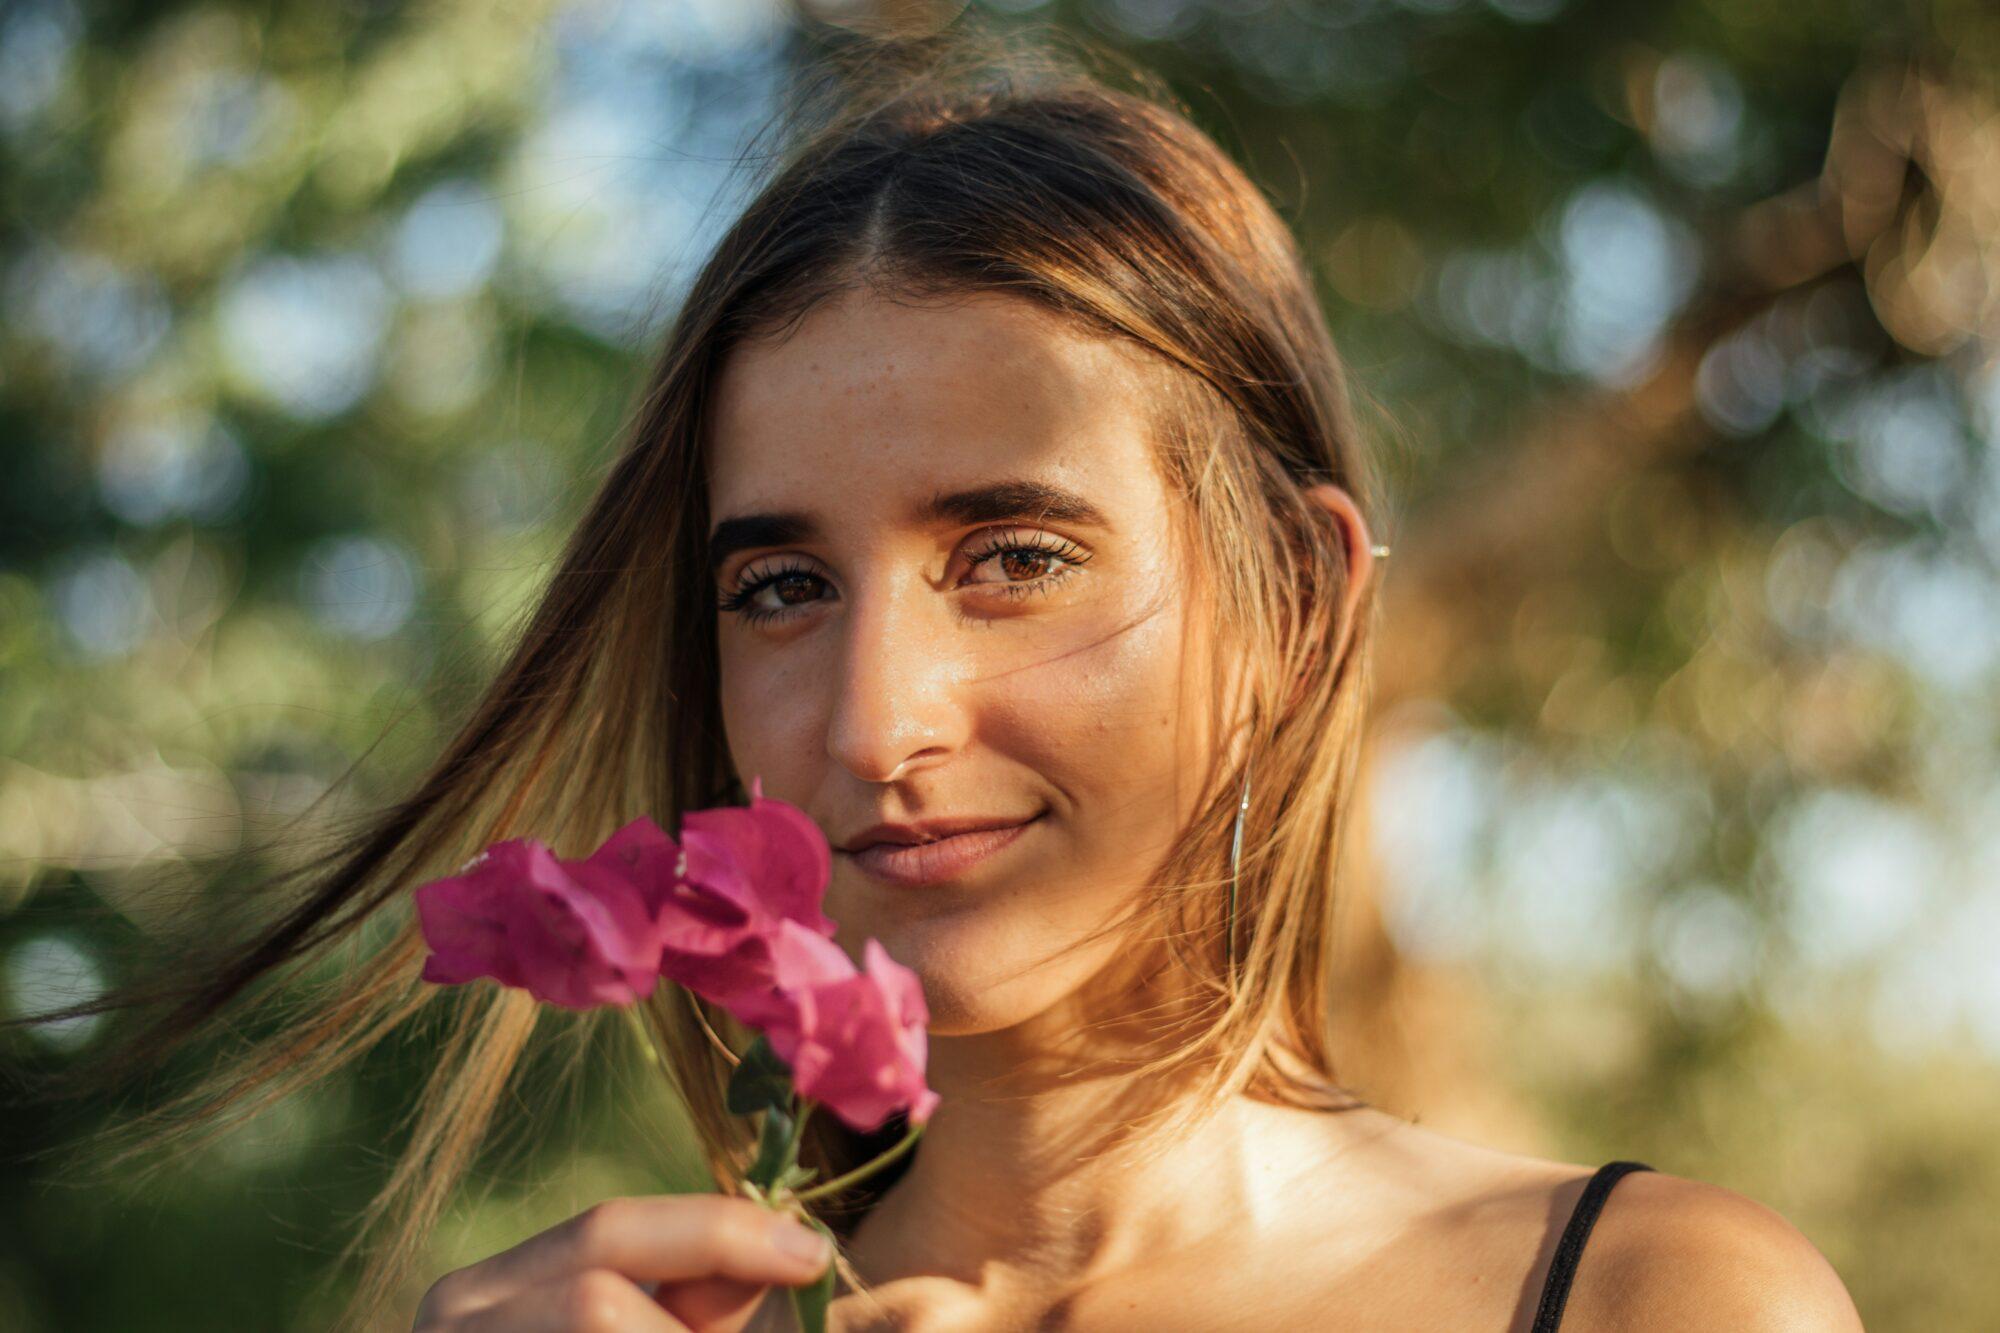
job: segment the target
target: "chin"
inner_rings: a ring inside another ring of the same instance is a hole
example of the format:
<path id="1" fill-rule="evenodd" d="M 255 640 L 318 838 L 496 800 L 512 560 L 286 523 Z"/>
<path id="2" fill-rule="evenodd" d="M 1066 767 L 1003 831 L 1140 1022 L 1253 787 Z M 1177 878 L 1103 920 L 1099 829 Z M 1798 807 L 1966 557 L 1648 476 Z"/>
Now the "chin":
<path id="1" fill-rule="evenodd" d="M 1020 1024 L 1046 1008 L 1045 997 L 1033 994 L 1010 994 L 1009 991 L 1027 991 L 1027 986 L 981 988 L 935 982 L 924 978 L 926 1001 L 931 1016 L 927 1031 L 934 1037 L 969 1037 L 1000 1031 Z"/>
<path id="2" fill-rule="evenodd" d="M 1105 963 L 1106 957 L 1074 953 L 1051 960 L 1064 941 L 1048 938 L 1044 930 L 1014 932 L 995 920 L 938 920 L 889 922 L 874 933 L 893 957 L 916 973 L 922 985 L 929 1016 L 928 1032 L 937 1037 L 973 1036 L 1002 1031 L 1034 1019 L 1076 992 Z"/>
<path id="3" fill-rule="evenodd" d="M 890 890 L 842 873 L 847 867 L 837 866 L 824 909 L 838 924 L 836 940 L 857 959 L 867 938 L 877 938 L 893 959 L 918 974 L 930 1016 L 929 1031 L 938 1036 L 971 1036 L 999 1031 L 1031 1020 L 1077 991 L 1119 951 L 1115 940 L 1059 955 L 1065 944 L 1086 932 L 1090 923 L 1077 896 L 1060 896 L 1046 883 L 1012 881 L 1000 886 L 945 885 L 932 889 Z"/>
<path id="4" fill-rule="evenodd" d="M 946 923 L 931 921 L 893 923 L 876 934 L 892 957 L 915 972 L 921 982 L 930 1019 L 929 1031 L 935 1035 L 970 1035 L 1002 1029 L 1034 1012 L 1048 987 L 1033 977 L 1008 976 L 1024 970 L 1007 949 L 995 949 L 991 930 L 956 930 Z"/>
<path id="5" fill-rule="evenodd" d="M 859 909 L 842 913 L 830 902 L 827 913 L 837 922 L 836 940 L 851 957 L 860 958 L 865 939 L 876 938 L 894 960 L 914 972 L 922 985 L 932 1032 L 989 1030 L 1001 1025 L 990 1012 L 999 993 L 1017 988 L 998 984 L 990 923 L 980 926 L 961 919 L 882 919 Z"/>

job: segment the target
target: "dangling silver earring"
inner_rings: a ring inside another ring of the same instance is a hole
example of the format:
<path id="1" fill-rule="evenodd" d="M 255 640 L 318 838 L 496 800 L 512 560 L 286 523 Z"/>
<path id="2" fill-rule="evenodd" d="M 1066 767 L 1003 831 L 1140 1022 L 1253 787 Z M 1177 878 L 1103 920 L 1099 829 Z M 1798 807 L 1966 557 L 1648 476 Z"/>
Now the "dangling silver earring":
<path id="1" fill-rule="evenodd" d="M 1227 924 L 1228 977 L 1230 988 L 1234 990 L 1237 964 L 1237 923 L 1239 892 L 1239 871 L 1244 821 L 1249 802 L 1250 788 L 1249 762 L 1246 757 L 1244 784 L 1235 821 L 1231 854 L 1231 880 Z"/>

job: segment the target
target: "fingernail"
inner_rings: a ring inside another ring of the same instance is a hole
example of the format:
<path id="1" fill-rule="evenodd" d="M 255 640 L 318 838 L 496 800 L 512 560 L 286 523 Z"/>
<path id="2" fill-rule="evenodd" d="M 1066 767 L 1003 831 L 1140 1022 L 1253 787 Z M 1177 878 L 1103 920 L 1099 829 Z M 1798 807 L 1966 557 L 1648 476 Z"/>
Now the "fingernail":
<path id="1" fill-rule="evenodd" d="M 821 1233 L 791 1221 L 781 1220 L 774 1224 L 772 1236 L 774 1246 L 786 1256 L 817 1267 L 822 1267 L 830 1257 L 830 1242 Z"/>

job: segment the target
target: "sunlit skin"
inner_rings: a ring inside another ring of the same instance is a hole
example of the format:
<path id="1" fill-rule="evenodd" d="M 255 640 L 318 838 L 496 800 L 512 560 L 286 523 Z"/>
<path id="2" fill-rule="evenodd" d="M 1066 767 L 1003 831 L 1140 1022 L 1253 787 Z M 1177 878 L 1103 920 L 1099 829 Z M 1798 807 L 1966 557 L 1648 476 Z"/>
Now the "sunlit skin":
<path id="1" fill-rule="evenodd" d="M 1038 818 L 1008 846 L 949 883 L 914 887 L 879 883 L 837 854 L 826 905 L 851 953 L 872 935 L 921 977 L 932 1013 L 931 1084 L 944 1096 L 914 1167 L 863 1224 L 850 1254 L 875 1291 L 835 1302 L 832 1327 L 929 1329 L 1526 1328 L 1541 1267 L 1587 1168 L 1475 1147 L 1368 1110 L 1327 1116 L 1238 1099 L 1161 1162 L 1141 1170 L 1115 1157 L 1079 1162 L 1073 1146 L 1107 1114 L 1119 1080 L 1047 1080 L 1018 1095 L 995 1095 L 993 1077 L 1055 1057 L 1103 1001 L 1087 984 L 1117 956 L 1116 941 L 1054 956 L 1136 894 L 1199 797 L 1197 778 L 1221 741 L 1198 722 L 1210 660 L 1202 578 L 1170 534 L 1178 502 L 1153 462 L 1149 392 L 1161 370 L 1143 351 L 1072 329 L 1019 298 L 994 293 L 911 305 L 859 290 L 815 309 L 785 337 L 736 348 L 720 383 L 709 451 L 709 507 L 715 523 L 770 513 L 806 521 L 791 539 L 728 551 L 716 569 L 724 721 L 736 771 L 810 813 L 837 846 L 870 823 L 970 815 Z M 1564 1329 L 1607 1327 L 1858 1328 L 1832 1270 L 1778 1215 L 1727 1191 L 1662 1174 L 1627 1178 L 1594 1238 Z M 1098 511 L 1093 522 L 1026 513 L 918 518 L 931 498 L 1020 480 L 1061 488 Z M 1351 606 L 1377 572 L 1360 508 L 1338 486 L 1310 490 L 1347 545 Z M 1763 1296 L 1775 1283 L 1807 1322 L 1766 1322 Z M 786 1327 L 782 1302 L 771 1301 L 757 1326 Z"/>
<path id="2" fill-rule="evenodd" d="M 1071 1022 L 1053 1009 L 1103 964 L 1112 944 L 1054 963 L 1044 957 L 1125 900 L 1191 811 L 1195 768 L 1209 742 L 1177 696 L 1198 661 L 1182 657 L 1192 610 L 1189 583 L 1168 540 L 1168 494 L 1151 461 L 1139 366 L 1117 345 L 1065 337 L 1027 308 L 986 298 L 961 311 L 850 301 L 819 313 L 783 346 L 749 348 L 733 359 L 722 383 L 710 482 L 713 515 L 798 511 L 816 520 L 819 540 L 729 555 L 717 573 L 723 598 L 778 570 L 786 575 L 719 619 L 724 717 L 737 771 L 811 813 L 837 846 L 871 823 L 961 815 L 1044 816 L 1009 847 L 953 883 L 915 889 L 876 883 L 838 854 L 826 905 L 851 950 L 872 934 L 923 978 L 935 1035 L 1033 1041 L 1033 1025 Z M 1020 479 L 1063 487 L 1099 509 L 1104 523 L 1038 521 L 1034 512 L 996 521 L 912 523 L 905 514 L 931 496 Z"/>

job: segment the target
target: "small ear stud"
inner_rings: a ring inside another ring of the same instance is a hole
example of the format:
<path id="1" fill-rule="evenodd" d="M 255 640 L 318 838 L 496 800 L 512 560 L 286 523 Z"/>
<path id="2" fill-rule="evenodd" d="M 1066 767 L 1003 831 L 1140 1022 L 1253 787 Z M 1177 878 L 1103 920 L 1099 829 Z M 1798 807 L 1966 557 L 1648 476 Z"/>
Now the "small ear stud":
<path id="1" fill-rule="evenodd" d="M 1390 555 L 1390 546 L 1386 545 L 1375 545 L 1371 547 L 1372 556 L 1379 559 L 1386 558 Z"/>

